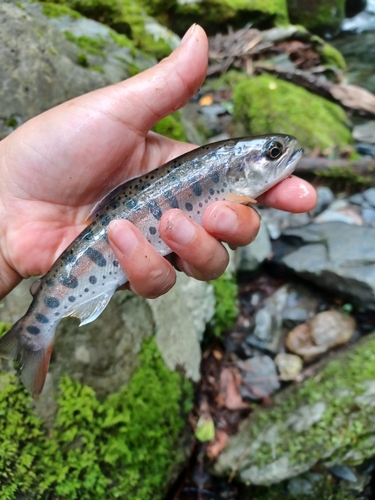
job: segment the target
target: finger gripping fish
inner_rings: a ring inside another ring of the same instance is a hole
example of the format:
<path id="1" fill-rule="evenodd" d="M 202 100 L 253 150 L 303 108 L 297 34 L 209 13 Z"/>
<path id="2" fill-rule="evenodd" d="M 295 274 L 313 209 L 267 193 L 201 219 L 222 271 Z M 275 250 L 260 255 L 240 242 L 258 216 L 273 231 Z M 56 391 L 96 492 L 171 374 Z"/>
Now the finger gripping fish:
<path id="1" fill-rule="evenodd" d="M 0 340 L 0 356 L 20 361 L 22 381 L 33 396 L 37 396 L 43 388 L 49 365 L 56 327 L 63 317 L 74 316 L 80 319 L 83 325 L 95 320 L 105 308 L 117 288 L 127 282 L 127 277 L 119 265 L 108 241 L 107 228 L 112 219 L 126 219 L 135 224 L 162 256 L 172 252 L 160 237 L 158 223 L 164 213 L 171 208 L 178 208 L 201 225 L 204 209 L 213 202 L 225 200 L 241 203 L 248 203 L 290 175 L 293 171 L 302 155 L 302 150 L 297 148 L 297 140 L 288 135 L 270 135 L 222 141 L 196 149 L 169 162 L 157 169 L 123 184 L 108 195 L 96 213 L 93 221 L 71 244 L 62 254 L 43 278 L 32 286 L 33 300 L 27 312 Z"/>

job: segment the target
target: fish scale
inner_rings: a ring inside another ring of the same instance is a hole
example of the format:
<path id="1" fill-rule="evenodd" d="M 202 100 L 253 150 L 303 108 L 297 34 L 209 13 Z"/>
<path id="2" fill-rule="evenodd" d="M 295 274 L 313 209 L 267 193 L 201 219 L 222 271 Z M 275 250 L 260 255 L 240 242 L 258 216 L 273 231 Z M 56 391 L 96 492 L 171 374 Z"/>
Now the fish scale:
<path id="1" fill-rule="evenodd" d="M 118 187 L 103 199 L 94 210 L 91 223 L 66 249 L 43 278 L 32 287 L 33 301 L 25 315 L 0 340 L 0 355 L 12 359 L 19 359 L 21 363 L 21 378 L 32 395 L 37 396 L 42 390 L 48 369 L 56 327 L 63 317 L 74 316 L 80 319 L 83 325 L 95 320 L 105 308 L 117 288 L 127 282 L 127 276 L 120 266 L 108 242 L 107 229 L 109 223 L 116 219 L 126 219 L 134 224 L 161 255 L 168 255 L 172 251 L 161 238 L 158 227 L 161 216 L 171 208 L 178 208 L 194 221 L 201 225 L 205 209 L 212 203 L 225 200 L 240 203 L 247 203 L 290 175 L 296 166 L 302 154 L 302 150 L 297 148 L 297 140 L 288 135 L 270 135 L 222 141 L 201 147 L 175 159 L 141 177 L 133 179 Z"/>

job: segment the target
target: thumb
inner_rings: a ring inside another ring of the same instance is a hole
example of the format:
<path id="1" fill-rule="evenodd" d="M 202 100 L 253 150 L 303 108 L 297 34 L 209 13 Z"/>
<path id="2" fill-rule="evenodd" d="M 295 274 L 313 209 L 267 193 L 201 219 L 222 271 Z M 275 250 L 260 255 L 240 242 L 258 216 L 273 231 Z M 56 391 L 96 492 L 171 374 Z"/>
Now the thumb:
<path id="1" fill-rule="evenodd" d="M 208 40 L 204 31 L 199 25 L 193 24 L 183 38 L 179 47 L 173 51 L 171 55 L 163 60 L 153 67 L 130 79 L 99 91 L 107 94 L 107 112 L 116 117 L 122 123 L 131 123 L 133 128 L 145 136 L 152 126 L 162 118 L 185 105 L 196 92 L 203 82 L 206 75 L 208 59 Z"/>

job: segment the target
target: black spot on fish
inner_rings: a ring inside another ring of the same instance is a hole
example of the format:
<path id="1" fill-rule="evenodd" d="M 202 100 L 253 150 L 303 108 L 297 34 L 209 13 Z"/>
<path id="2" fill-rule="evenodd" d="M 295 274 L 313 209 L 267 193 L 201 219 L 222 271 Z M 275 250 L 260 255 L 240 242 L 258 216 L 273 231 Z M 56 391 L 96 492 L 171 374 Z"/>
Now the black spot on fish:
<path id="1" fill-rule="evenodd" d="M 218 183 L 220 179 L 219 173 L 216 171 L 215 171 L 211 173 L 211 178 L 214 183 Z"/>
<path id="2" fill-rule="evenodd" d="M 49 279 L 46 279 L 46 284 L 49 288 L 50 287 L 54 286 L 55 282 L 55 280 L 51 278 L 47 278 Z"/>
<path id="3" fill-rule="evenodd" d="M 179 208 L 179 204 L 177 199 L 173 194 L 171 191 L 167 191 L 165 194 L 167 201 L 171 208 Z"/>
<path id="4" fill-rule="evenodd" d="M 153 200 L 149 202 L 148 201 L 147 206 L 151 214 L 158 220 L 160 220 L 162 216 L 162 211 L 158 204 L 157 204 L 155 200 Z"/>
<path id="5" fill-rule="evenodd" d="M 128 198 L 124 201 L 123 205 L 124 205 L 129 209 L 133 209 L 137 206 L 138 202 L 133 198 Z"/>
<path id="6" fill-rule="evenodd" d="M 114 267 L 118 267 L 119 265 L 119 263 L 116 259 L 115 261 L 114 259 L 113 264 Z"/>
<path id="7" fill-rule="evenodd" d="M 201 202 L 198 204 L 201 209 L 203 206 L 203 204 Z"/>
<path id="8" fill-rule="evenodd" d="M 212 196 L 215 192 L 216 191 L 212 188 L 211 189 L 210 187 L 209 192 Z"/>
<path id="9" fill-rule="evenodd" d="M 75 255 L 67 253 L 66 253 L 61 256 L 61 257 L 64 263 L 68 264 L 72 264 L 76 262 L 76 258 Z"/>
<path id="10" fill-rule="evenodd" d="M 191 187 L 193 192 L 195 196 L 199 196 L 198 197 L 202 195 L 202 188 L 201 184 L 197 181 L 194 181 Z"/>
<path id="11" fill-rule="evenodd" d="M 85 253 L 90 260 L 100 267 L 105 267 L 107 263 L 106 260 L 102 254 L 102 253 L 97 250 L 92 248 L 88 248 Z"/>
<path id="12" fill-rule="evenodd" d="M 82 235 L 82 238 L 86 241 L 91 241 L 93 239 L 93 235 L 91 231 L 91 230 L 86 233 Z"/>
<path id="13" fill-rule="evenodd" d="M 45 315 L 38 313 L 35 316 L 36 320 L 40 323 L 41 323 L 45 324 L 49 322 L 49 320 Z"/>
<path id="14" fill-rule="evenodd" d="M 61 314 L 59 312 L 55 312 L 55 316 L 59 316 Z"/>
<path id="15" fill-rule="evenodd" d="M 111 221 L 111 217 L 107 214 L 106 214 L 102 216 L 100 220 L 100 224 L 103 226 L 107 226 L 110 222 Z"/>
<path id="16" fill-rule="evenodd" d="M 190 203 L 185 203 L 185 207 L 187 211 L 192 211 L 193 209 L 193 205 Z"/>
<path id="17" fill-rule="evenodd" d="M 68 299 L 70 302 L 75 302 L 76 298 L 73 296 L 69 296 Z"/>
<path id="18" fill-rule="evenodd" d="M 40 333 L 40 329 L 38 327 L 31 325 L 26 328 L 26 329 L 30 334 L 35 335 L 39 334 Z"/>
<path id="19" fill-rule="evenodd" d="M 97 280 L 98 279 L 94 276 L 90 276 L 89 278 L 89 282 L 94 285 L 95 283 L 96 285 Z"/>
<path id="20" fill-rule="evenodd" d="M 238 164 L 236 167 L 237 171 L 241 172 L 242 170 L 243 172 L 243 168 L 244 168 L 242 164 Z"/>
<path id="21" fill-rule="evenodd" d="M 54 297 L 50 296 L 49 296 L 44 299 L 44 301 L 45 305 L 50 308 L 55 308 L 59 307 L 60 303 L 59 300 Z"/>
<path id="22" fill-rule="evenodd" d="M 223 187 L 227 187 L 227 183 L 225 182 L 223 182 Z"/>
<path id="23" fill-rule="evenodd" d="M 86 292 L 89 292 L 89 288 L 86 288 L 85 287 L 84 292 L 88 293 Z"/>
<path id="24" fill-rule="evenodd" d="M 101 277 L 104 279 L 106 279 L 106 276 L 104 275 Z"/>
<path id="25" fill-rule="evenodd" d="M 111 206 L 113 209 L 117 209 L 120 205 L 119 201 L 118 200 L 114 200 L 116 201 L 112 202 Z"/>
<path id="26" fill-rule="evenodd" d="M 155 235 L 157 231 L 155 227 L 154 226 L 150 226 L 152 227 L 149 227 L 149 231 L 151 235 Z"/>
<path id="27" fill-rule="evenodd" d="M 72 275 L 61 275 L 59 278 L 59 282 L 64 286 L 68 288 L 74 289 L 75 288 L 78 286 L 78 281 L 76 277 Z"/>

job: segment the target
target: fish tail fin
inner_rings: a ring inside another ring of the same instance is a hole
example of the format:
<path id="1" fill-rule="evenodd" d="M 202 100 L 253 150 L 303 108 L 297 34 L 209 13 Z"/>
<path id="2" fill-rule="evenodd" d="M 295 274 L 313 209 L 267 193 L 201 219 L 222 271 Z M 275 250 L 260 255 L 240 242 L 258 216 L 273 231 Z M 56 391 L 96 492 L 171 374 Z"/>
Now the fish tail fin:
<path id="1" fill-rule="evenodd" d="M 47 345 L 41 343 L 32 338 L 32 335 L 24 333 L 25 321 L 22 317 L 0 340 L 0 357 L 20 361 L 21 379 L 26 388 L 34 398 L 40 394 L 43 388 L 48 370 L 53 344 L 53 335 L 51 342 Z"/>

